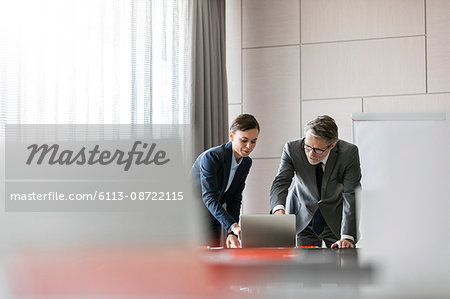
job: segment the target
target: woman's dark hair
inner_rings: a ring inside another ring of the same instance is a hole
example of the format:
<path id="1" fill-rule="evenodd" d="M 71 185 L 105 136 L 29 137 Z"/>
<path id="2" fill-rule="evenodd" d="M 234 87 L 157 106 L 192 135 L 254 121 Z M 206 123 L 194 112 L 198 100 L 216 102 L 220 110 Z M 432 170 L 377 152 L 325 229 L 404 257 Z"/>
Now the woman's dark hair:
<path id="1" fill-rule="evenodd" d="M 260 130 L 259 124 L 258 122 L 254 116 L 249 114 L 240 114 L 233 120 L 230 127 L 230 132 L 234 133 L 239 130 L 240 131 L 245 131 L 251 129 L 258 129 L 258 133 Z"/>

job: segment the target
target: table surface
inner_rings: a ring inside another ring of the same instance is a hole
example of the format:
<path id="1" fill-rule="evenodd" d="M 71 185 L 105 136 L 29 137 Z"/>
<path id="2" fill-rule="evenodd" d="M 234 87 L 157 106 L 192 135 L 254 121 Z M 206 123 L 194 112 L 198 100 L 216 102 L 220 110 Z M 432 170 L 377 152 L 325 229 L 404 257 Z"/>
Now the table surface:
<path id="1" fill-rule="evenodd" d="M 205 249 L 164 247 L 114 248 L 106 247 L 81 248 L 33 249 L 18 251 L 3 260 L 3 270 L 10 292 L 7 297 L 17 298 L 39 296 L 43 297 L 60 296 L 70 298 L 81 295 L 88 297 L 92 295 L 108 297 L 115 296 L 130 298 L 146 296 L 178 296 L 195 298 L 212 295 L 235 295 L 231 288 L 241 289 L 255 286 L 262 292 L 273 289 L 274 283 L 282 287 L 302 284 L 315 287 L 325 283 L 356 286 L 371 283 L 373 271 L 371 265 L 360 265 L 358 258 L 358 249 L 259 248 L 255 249 Z"/>
<path id="2" fill-rule="evenodd" d="M 230 278 L 231 282 L 255 281 L 255 276 L 259 281 L 282 282 L 291 282 L 314 283 L 318 281 L 322 283 L 363 284 L 371 283 L 374 270 L 372 265 L 361 265 L 358 258 L 359 249 L 302 248 L 257 248 L 253 249 L 208 249 L 204 251 L 203 258 L 211 267 L 222 273 L 227 273 L 226 276 Z"/>

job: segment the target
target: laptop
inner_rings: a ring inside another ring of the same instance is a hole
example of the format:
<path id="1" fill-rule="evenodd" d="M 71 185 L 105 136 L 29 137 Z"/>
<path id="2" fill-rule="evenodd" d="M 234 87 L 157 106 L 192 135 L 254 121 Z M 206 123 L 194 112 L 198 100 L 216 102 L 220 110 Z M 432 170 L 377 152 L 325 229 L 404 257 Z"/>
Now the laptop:
<path id="1" fill-rule="evenodd" d="M 280 215 L 258 214 L 252 215 L 241 215 L 241 241 L 242 248 L 274 247 L 296 247 L 296 216 L 292 214 Z"/>

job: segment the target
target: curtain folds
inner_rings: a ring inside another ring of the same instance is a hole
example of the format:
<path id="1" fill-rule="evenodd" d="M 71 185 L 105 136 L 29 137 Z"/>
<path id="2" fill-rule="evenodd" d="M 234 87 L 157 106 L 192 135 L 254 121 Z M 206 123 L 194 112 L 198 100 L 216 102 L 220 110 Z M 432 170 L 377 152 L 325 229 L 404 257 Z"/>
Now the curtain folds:
<path id="1" fill-rule="evenodd" d="M 192 124 L 194 131 L 194 155 L 206 149 L 227 141 L 228 119 L 227 86 L 225 62 L 225 0 L 82 0 L 69 2 L 54 0 L 21 0 L 17 1 L 6 1 L 0 5 L 0 24 L 4 25 L 0 31 L 0 123 L 39 124 L 84 124 L 101 123 L 124 124 Z"/>
<path id="2" fill-rule="evenodd" d="M 225 51 L 225 0 L 191 0 L 189 10 L 190 31 L 188 37 L 191 43 L 191 76 L 190 80 L 191 110 L 192 123 L 194 127 L 194 153 L 198 154 L 208 148 L 224 143 L 228 141 L 228 108 Z"/>

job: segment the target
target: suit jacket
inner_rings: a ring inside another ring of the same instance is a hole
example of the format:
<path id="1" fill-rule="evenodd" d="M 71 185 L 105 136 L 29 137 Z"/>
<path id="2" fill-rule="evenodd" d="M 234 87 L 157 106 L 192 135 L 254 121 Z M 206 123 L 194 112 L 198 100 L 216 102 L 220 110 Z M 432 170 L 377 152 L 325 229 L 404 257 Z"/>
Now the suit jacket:
<path id="1" fill-rule="evenodd" d="M 275 206 L 280 204 L 285 206 L 287 212 L 297 215 L 297 233 L 301 232 L 310 222 L 317 209 L 319 208 L 326 222 L 332 231 L 339 239 L 341 235 L 352 235 L 357 241 L 356 207 L 355 196 L 355 190 L 360 187 L 361 174 L 358 148 L 354 145 L 339 139 L 336 145 L 330 152 L 325 169 L 321 188 L 322 200 L 319 196 L 315 173 L 315 166 L 309 163 L 303 147 L 304 138 L 286 143 L 283 150 L 279 171 L 273 182 L 270 193 L 271 212 Z M 295 182 L 288 195 L 288 189 L 294 176 Z M 289 203 L 286 207 L 286 198 Z"/>
<path id="2" fill-rule="evenodd" d="M 243 157 L 241 163 L 237 169 L 234 177 L 229 189 L 225 193 L 229 177 L 231 165 L 232 153 L 232 142 L 228 143 L 212 148 L 202 153 L 196 160 L 191 170 L 191 178 L 194 184 L 194 188 L 200 189 L 202 199 L 205 205 L 213 216 L 221 223 L 224 228 L 228 231 L 232 224 L 238 223 L 242 198 L 242 192 L 245 185 L 245 181 L 252 163 L 251 157 Z M 226 211 L 222 206 L 226 202 Z"/>

